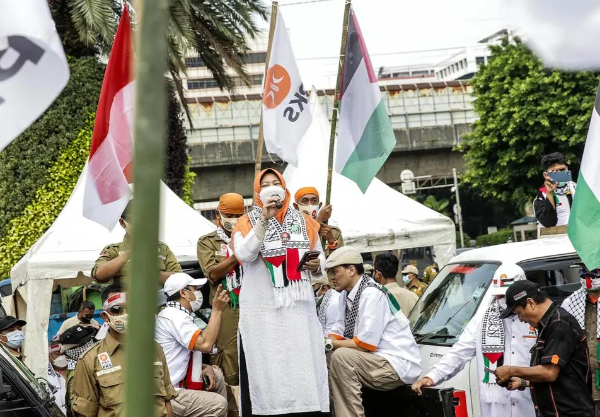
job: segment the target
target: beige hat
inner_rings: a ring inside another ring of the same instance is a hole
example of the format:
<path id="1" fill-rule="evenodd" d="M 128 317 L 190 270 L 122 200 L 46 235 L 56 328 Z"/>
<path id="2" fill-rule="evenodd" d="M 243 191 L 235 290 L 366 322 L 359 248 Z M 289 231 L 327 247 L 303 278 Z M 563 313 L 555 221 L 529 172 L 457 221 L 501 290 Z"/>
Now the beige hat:
<path id="1" fill-rule="evenodd" d="M 418 275 L 418 269 L 413 265 L 407 265 L 402 271 L 403 274 L 408 274 L 412 273 L 413 274 Z"/>
<path id="2" fill-rule="evenodd" d="M 314 285 L 331 285 L 326 274 L 322 274 L 318 275 L 311 274 L 311 284 Z"/>
<path id="3" fill-rule="evenodd" d="M 334 251 L 328 258 L 327 257 L 325 268 L 330 269 L 340 265 L 355 265 L 363 263 L 363 259 L 360 253 L 355 248 L 348 246 L 344 246 Z"/>

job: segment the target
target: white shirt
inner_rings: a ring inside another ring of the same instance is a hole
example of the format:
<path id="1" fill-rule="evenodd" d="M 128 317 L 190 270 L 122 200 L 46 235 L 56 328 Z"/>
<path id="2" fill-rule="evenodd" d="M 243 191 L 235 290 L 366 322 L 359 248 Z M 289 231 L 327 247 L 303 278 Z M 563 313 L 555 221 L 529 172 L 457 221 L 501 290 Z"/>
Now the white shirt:
<path id="1" fill-rule="evenodd" d="M 54 400 L 56 404 L 61 410 L 66 415 L 66 406 L 65 402 L 66 392 L 66 381 L 64 377 L 56 371 L 54 369 L 51 364 L 48 364 L 48 375 L 47 379 L 49 384 L 56 388 L 56 393 L 54 393 Z"/>
<path id="2" fill-rule="evenodd" d="M 86 323 L 79 320 L 76 314 L 75 316 L 69 318 L 63 322 L 57 332 L 57 336 L 60 336 L 64 332 L 70 328 L 79 325 L 81 325 L 85 327 L 89 326 L 98 329 L 100 328 L 100 324 L 94 319 L 91 319 L 90 323 Z"/>
<path id="3" fill-rule="evenodd" d="M 478 376 L 479 381 L 483 381 L 484 375 L 483 355 L 481 349 L 481 318 L 473 318 L 464 329 L 459 339 L 452 348 L 434 367 L 426 376 L 428 377 L 437 385 L 453 377 L 462 370 L 473 357 L 477 356 Z M 536 334 L 527 323 L 520 322 L 516 315 L 504 320 L 505 336 L 504 365 L 530 367 L 530 350 L 536 342 Z M 503 404 L 499 403 L 485 403 L 479 394 L 481 417 L 531 417 L 536 416 L 529 389 L 524 390 L 506 391 L 506 395 L 510 400 Z"/>
<path id="4" fill-rule="evenodd" d="M 155 337 L 156 342 L 160 344 L 163 349 L 167 362 L 171 378 L 172 385 L 177 388 L 181 381 L 185 378 L 188 368 L 191 353 L 194 347 L 196 341 L 201 331 L 195 323 L 191 315 L 175 307 L 168 306 L 159 313 L 156 318 Z"/>
<path id="5" fill-rule="evenodd" d="M 321 313 L 321 309 L 317 309 L 319 319 L 323 328 L 323 332 L 324 338 L 328 338 L 332 331 L 335 325 L 339 318 L 340 308 L 341 303 L 342 305 L 342 297 L 341 293 L 333 289 L 328 290 L 331 294 L 327 305 L 324 311 Z M 327 296 L 327 293 L 324 295 Z"/>
<path id="6" fill-rule="evenodd" d="M 386 293 L 374 287 L 367 287 L 363 291 L 360 299 L 360 303 L 354 331 L 354 342 L 359 346 L 387 360 L 392 366 L 403 383 L 410 384 L 417 380 L 422 370 L 419 350 L 411 331 L 408 320 L 401 310 L 392 316 Z M 344 290 L 341 296 L 347 300 L 340 305 L 339 318 L 332 333 L 338 335 L 338 338 L 344 334 L 345 304 L 350 308 L 360 285 L 360 280 L 348 295 Z"/>

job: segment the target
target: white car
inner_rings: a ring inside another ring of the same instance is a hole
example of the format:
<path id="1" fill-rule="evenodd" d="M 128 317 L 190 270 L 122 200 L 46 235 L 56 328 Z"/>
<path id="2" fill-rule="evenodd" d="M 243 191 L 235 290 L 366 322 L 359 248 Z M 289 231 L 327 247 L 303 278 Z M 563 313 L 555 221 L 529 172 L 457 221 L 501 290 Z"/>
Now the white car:
<path id="1" fill-rule="evenodd" d="M 524 269 L 528 279 L 539 284 L 541 288 L 554 301 L 560 303 L 580 287 L 579 266 L 580 259 L 567 236 L 561 235 L 530 241 L 506 244 L 471 250 L 454 257 L 441 271 L 424 293 L 409 315 L 412 330 L 419 345 L 423 369 L 422 375 L 426 375 L 456 341 L 469 321 L 474 317 L 482 317 L 492 297 L 489 293 L 493 274 L 502 263 L 516 263 Z M 478 382 L 476 361 L 472 361 L 462 371 L 453 378 L 437 387 L 446 388 L 453 387 L 466 393 L 469 417 L 480 417 L 478 394 Z"/>

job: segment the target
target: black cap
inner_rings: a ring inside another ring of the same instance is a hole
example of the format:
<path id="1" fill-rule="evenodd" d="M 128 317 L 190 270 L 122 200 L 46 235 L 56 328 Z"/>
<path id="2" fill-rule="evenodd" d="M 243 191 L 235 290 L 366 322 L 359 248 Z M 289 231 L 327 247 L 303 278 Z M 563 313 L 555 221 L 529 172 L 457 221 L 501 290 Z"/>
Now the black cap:
<path id="1" fill-rule="evenodd" d="M 68 329 L 61 334 L 59 338 L 59 342 L 64 345 L 83 345 L 90 341 L 97 331 L 94 327 L 88 326 L 77 325 Z"/>
<path id="2" fill-rule="evenodd" d="M 506 292 L 506 299 L 507 307 L 500 315 L 501 320 L 513 315 L 513 310 L 521 300 L 524 300 L 532 297 L 532 296 L 541 292 L 538 285 L 532 281 L 524 280 L 514 282 L 511 286 L 509 286 Z"/>
<path id="3" fill-rule="evenodd" d="M 0 319 L 0 331 L 2 331 L 11 327 L 15 325 L 18 325 L 23 326 L 27 324 L 26 321 L 17 319 L 15 317 L 11 316 L 6 316 L 1 318 Z"/>

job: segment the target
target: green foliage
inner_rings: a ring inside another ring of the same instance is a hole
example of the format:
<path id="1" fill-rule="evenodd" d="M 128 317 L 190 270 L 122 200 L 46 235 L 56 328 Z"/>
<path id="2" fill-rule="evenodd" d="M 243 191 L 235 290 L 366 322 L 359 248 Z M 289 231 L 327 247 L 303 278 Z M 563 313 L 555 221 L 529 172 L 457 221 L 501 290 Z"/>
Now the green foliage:
<path id="1" fill-rule="evenodd" d="M 174 193 L 180 197 L 183 195 L 183 190 L 186 171 L 186 167 L 188 163 L 187 144 L 187 136 L 184 124 L 183 114 L 174 89 L 170 88 L 169 93 L 168 115 L 167 126 L 167 136 L 166 151 L 164 161 L 164 173 L 163 178 L 165 182 Z"/>
<path id="2" fill-rule="evenodd" d="M 470 247 L 471 245 L 471 240 L 470 236 L 465 233 L 463 233 L 464 245 L 464 247 Z M 456 237 L 456 247 L 459 248 L 461 247 L 460 234 L 461 233 L 457 232 Z"/>
<path id="3" fill-rule="evenodd" d="M 190 170 L 191 162 L 191 156 L 188 155 L 187 163 L 185 166 L 185 170 L 183 190 L 181 197 L 184 202 L 190 206 L 193 206 L 194 201 L 193 194 L 193 187 L 196 175 L 197 174 Z"/>
<path id="4" fill-rule="evenodd" d="M 48 169 L 55 164 L 58 157 L 77 137 L 90 114 L 95 112 L 105 68 L 96 58 L 91 58 L 69 59 L 71 75 L 69 82 L 54 104 L 34 123 L 4 150 L 0 154 L 0 239 L 5 235 L 9 222 L 21 214 L 26 206 L 31 203 L 38 189 L 48 181 Z"/>
<path id="5" fill-rule="evenodd" d="M 497 231 L 499 232 L 478 236 L 476 239 L 476 244 L 478 247 L 495 245 L 500 244 L 507 243 L 509 239 L 513 237 L 513 230 L 509 228 L 505 229 Z"/>
<path id="6" fill-rule="evenodd" d="M 8 277 L 11 269 L 16 263 L 27 251 L 45 232 L 52 224 L 66 203 L 72 192 L 88 158 L 93 131 L 94 117 L 86 117 L 83 129 L 78 132 L 77 136 L 62 153 L 47 172 L 46 180 L 43 186 L 36 190 L 33 200 L 26 206 L 21 215 L 11 220 L 4 237 L 0 241 L 0 277 Z"/>
<path id="7" fill-rule="evenodd" d="M 586 137 L 599 79 L 598 74 L 587 72 L 567 72 L 546 69 L 543 65 L 520 40 L 510 41 L 506 38 L 501 45 L 490 47 L 492 55 L 487 65 L 481 67 L 473 83 L 474 97 L 474 108 L 480 119 L 473 124 L 474 130 L 465 137 L 458 150 L 464 151 L 468 169 L 463 179 L 481 191 L 483 197 L 499 202 L 510 202 L 521 209 L 526 201 L 532 200 L 538 187 L 543 183 L 540 162 L 543 155 L 557 151 L 563 153 L 574 168 L 578 166 Z"/>
<path id="8" fill-rule="evenodd" d="M 448 199 L 436 199 L 436 197 L 432 195 L 428 195 L 423 202 L 425 206 L 437 212 L 446 216 L 451 216 L 450 211 L 449 213 L 448 207 L 450 203 Z"/>

